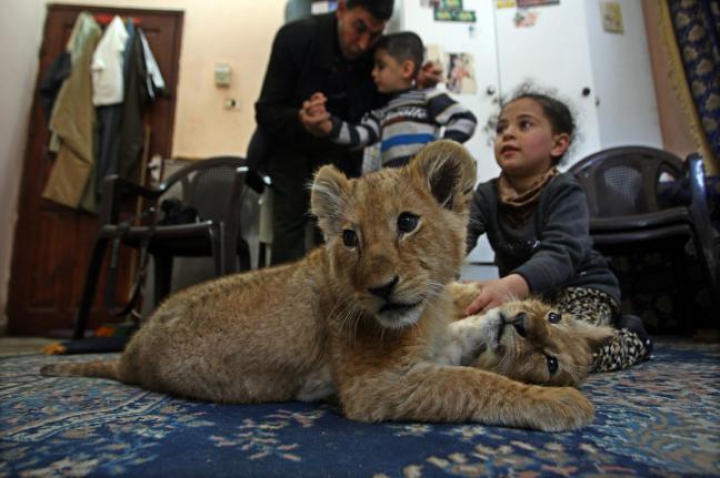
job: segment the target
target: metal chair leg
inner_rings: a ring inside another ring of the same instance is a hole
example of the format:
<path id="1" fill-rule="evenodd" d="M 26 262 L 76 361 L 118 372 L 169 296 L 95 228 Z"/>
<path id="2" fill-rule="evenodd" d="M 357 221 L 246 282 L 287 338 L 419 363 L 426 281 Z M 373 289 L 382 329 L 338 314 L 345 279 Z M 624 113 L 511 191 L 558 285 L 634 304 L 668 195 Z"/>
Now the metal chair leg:
<path id="1" fill-rule="evenodd" d="M 157 307 L 163 299 L 169 295 L 171 288 L 173 264 L 173 256 L 158 254 L 153 254 L 154 266 L 154 301 L 153 308 Z"/>
<path id="2" fill-rule="evenodd" d="M 74 322 L 75 324 L 73 339 L 78 340 L 84 338 L 85 331 L 87 327 L 98 284 L 103 261 L 108 242 L 108 238 L 98 238 L 95 243 L 91 257 L 80 302 Z"/>

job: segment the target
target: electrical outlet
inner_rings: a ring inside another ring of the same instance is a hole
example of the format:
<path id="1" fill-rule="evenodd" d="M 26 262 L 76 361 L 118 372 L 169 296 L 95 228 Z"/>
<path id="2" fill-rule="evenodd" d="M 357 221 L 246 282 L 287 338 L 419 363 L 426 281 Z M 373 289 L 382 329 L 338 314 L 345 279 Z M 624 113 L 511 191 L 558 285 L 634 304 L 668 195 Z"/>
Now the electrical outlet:
<path id="1" fill-rule="evenodd" d="M 224 109 L 229 110 L 238 110 L 241 108 L 241 104 L 240 100 L 233 98 L 226 98 L 224 102 Z"/>

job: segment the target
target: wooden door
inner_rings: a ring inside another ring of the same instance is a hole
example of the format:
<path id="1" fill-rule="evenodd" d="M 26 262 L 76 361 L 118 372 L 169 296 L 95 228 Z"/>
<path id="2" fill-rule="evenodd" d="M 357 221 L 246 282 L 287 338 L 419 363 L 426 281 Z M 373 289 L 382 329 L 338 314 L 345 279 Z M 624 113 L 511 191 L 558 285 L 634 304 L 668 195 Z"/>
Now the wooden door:
<path id="1" fill-rule="evenodd" d="M 40 197 L 47 181 L 54 162 L 48 151 L 49 134 L 44 113 L 36 95 L 32 108 L 27 146 L 25 152 L 18 220 L 15 236 L 8 302 L 9 329 L 10 335 L 60 335 L 71 330 L 78 305 L 98 224 L 96 216 L 67 208 Z M 43 77 L 51 63 L 65 47 L 78 15 L 82 10 L 97 15 L 117 15 L 136 18 L 139 26 L 144 31 L 166 83 L 167 95 L 156 100 L 147 113 L 146 122 L 150 127 L 149 155 L 159 154 L 163 157 L 170 157 L 171 151 L 183 17 L 183 12 L 58 5 L 54 4 L 48 7 L 39 61 L 39 79 Z M 90 326 L 97 326 L 108 319 L 102 300 L 105 280 L 99 286 Z M 118 282 L 127 288 L 130 275 L 128 267 L 120 271 Z"/>

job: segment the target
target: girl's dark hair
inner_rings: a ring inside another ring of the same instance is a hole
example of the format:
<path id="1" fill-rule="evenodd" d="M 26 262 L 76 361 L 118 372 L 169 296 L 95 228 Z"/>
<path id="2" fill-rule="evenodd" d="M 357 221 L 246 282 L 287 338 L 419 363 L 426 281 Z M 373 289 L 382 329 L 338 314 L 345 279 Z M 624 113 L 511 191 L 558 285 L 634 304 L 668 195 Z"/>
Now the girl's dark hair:
<path id="1" fill-rule="evenodd" d="M 393 12 L 394 0 L 347 0 L 347 6 L 349 10 L 356 7 L 361 7 L 365 9 L 376 19 L 386 21 L 390 19 Z"/>
<path id="2" fill-rule="evenodd" d="M 572 137 L 576 127 L 574 119 L 567 105 L 561 101 L 545 94 L 527 92 L 529 93 L 523 93 L 515 97 L 512 101 L 516 101 L 525 98 L 533 100 L 540 104 L 545 114 L 549 120 L 553 129 L 553 133 L 558 134 L 565 133 Z"/>
<path id="3" fill-rule="evenodd" d="M 554 134 L 559 134 L 566 133 L 570 138 L 571 144 L 576 137 L 576 124 L 570 108 L 566 103 L 558 99 L 549 93 L 541 92 L 530 85 L 526 84 L 521 86 L 509 100 L 502 102 L 502 112 L 508 104 L 521 99 L 531 99 L 539 104 L 550 123 Z M 567 153 L 555 159 L 556 164 L 560 163 Z"/>
<path id="4" fill-rule="evenodd" d="M 416 34 L 412 32 L 400 32 L 397 33 L 385 35 L 379 40 L 375 48 L 377 50 L 384 50 L 399 63 L 409 60 L 414 63 L 413 77 L 416 78 L 423 63 L 424 51 L 423 43 L 420 37 Z"/>

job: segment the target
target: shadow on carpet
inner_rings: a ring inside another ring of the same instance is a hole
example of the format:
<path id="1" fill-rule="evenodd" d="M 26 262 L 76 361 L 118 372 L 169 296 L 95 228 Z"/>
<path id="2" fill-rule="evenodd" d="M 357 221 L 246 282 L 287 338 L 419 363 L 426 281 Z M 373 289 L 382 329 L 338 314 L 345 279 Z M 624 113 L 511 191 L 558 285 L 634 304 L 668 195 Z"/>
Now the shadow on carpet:
<path id="1" fill-rule="evenodd" d="M 344 419 L 337 408 L 324 404 L 287 403 L 258 405 L 220 405 L 183 400 L 100 379 L 42 377 L 37 372 L 42 365 L 62 360 L 86 361 L 89 355 L 68 357 L 29 356 L 0 359 L 0 476 L 74 476 L 193 477 L 200 476 L 317 477 L 562 476 L 619 476 L 720 475 L 720 345 L 659 343 L 651 360 L 627 371 L 592 376 L 582 388 L 597 409 L 594 424 L 579 431 L 557 434 L 466 424 L 433 425 L 412 423 L 361 424 Z"/>

